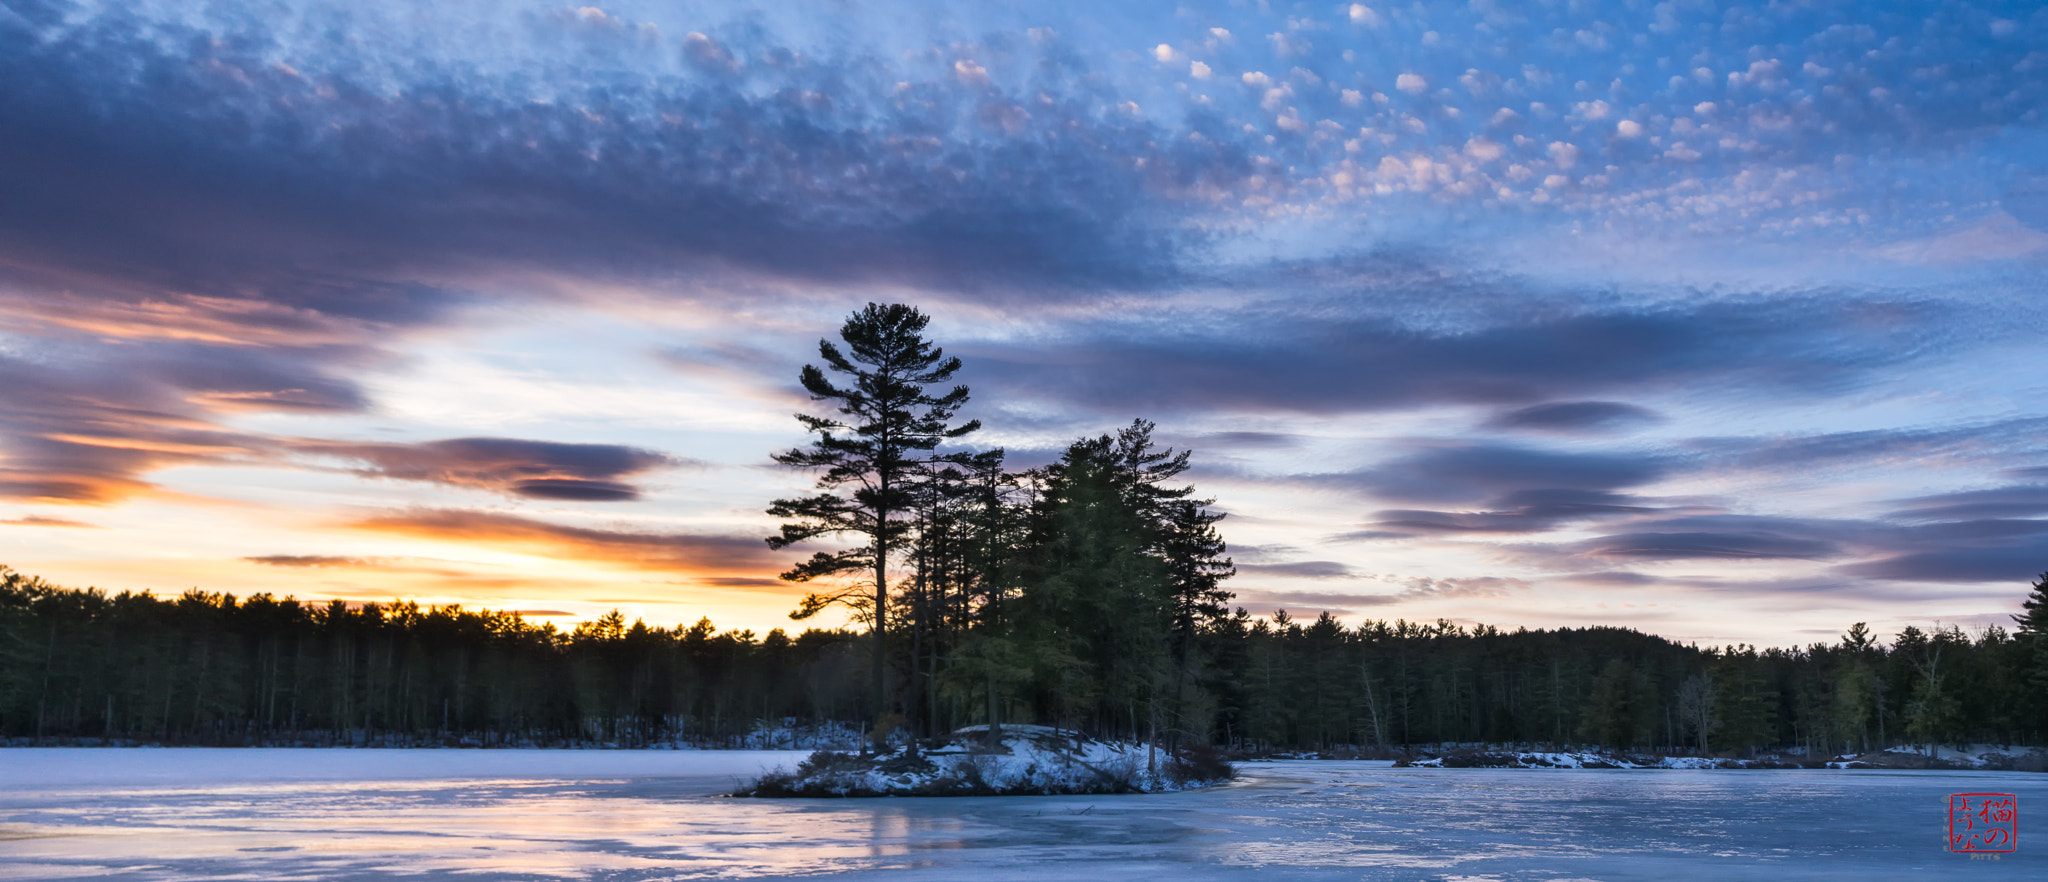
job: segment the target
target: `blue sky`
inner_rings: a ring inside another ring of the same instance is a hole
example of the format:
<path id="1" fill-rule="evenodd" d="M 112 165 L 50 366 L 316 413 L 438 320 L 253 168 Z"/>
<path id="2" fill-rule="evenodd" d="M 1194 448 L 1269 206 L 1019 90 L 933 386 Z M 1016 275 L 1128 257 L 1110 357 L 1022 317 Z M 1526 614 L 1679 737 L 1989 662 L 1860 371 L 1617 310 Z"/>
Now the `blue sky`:
<path id="1" fill-rule="evenodd" d="M 2048 269 L 2048 12 L 2028 3 L 1042 4 L 1007 10 L 915 3 L 713 4 L 29 3 L 0 8 L 0 562 L 74 584 L 462 602 L 582 616 L 619 606 L 653 620 L 778 627 L 797 592 L 775 582 L 765 501 L 804 485 L 765 456 L 799 442 L 797 369 L 848 312 L 871 300 L 919 304 L 973 387 L 981 441 L 1038 462 L 1074 437 L 1149 417 L 1169 442 L 1196 449 L 1196 484 L 1221 502 L 1247 608 L 1529 625 L 1620 624 L 1703 643 L 1824 640 L 1852 622 L 2000 622 L 2048 563 L 2048 391 L 2039 342 Z"/>

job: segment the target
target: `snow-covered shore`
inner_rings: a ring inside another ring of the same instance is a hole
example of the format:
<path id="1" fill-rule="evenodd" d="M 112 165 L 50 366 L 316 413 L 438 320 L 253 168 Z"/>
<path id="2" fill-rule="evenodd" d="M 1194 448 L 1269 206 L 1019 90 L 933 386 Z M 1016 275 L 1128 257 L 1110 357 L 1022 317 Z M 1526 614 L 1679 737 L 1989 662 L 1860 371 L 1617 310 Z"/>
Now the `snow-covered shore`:
<path id="1" fill-rule="evenodd" d="M 952 741 L 940 747 L 920 749 L 905 747 L 871 757 L 825 750 L 816 752 L 792 770 L 771 771 L 735 795 L 770 797 L 829 797 L 1158 793 L 1210 786 L 1229 780 L 1233 773 L 1228 764 L 1207 756 L 1173 756 L 1155 746 L 1131 742 L 1103 741 L 1046 726 L 1002 726 L 997 744 L 989 745 L 987 727 L 977 726 L 957 730 Z"/>
<path id="2" fill-rule="evenodd" d="M 1662 769 L 1924 769 L 2041 771 L 2048 767 L 2048 754 L 2037 748 L 1977 744 L 1963 750 L 1944 746 L 1927 753 L 1912 747 L 1897 747 L 1865 754 L 1848 754 L 1824 760 L 1781 754 L 1767 754 L 1753 758 L 1670 756 L 1594 751 L 1465 751 L 1399 762 L 1400 767 L 1437 768 Z"/>

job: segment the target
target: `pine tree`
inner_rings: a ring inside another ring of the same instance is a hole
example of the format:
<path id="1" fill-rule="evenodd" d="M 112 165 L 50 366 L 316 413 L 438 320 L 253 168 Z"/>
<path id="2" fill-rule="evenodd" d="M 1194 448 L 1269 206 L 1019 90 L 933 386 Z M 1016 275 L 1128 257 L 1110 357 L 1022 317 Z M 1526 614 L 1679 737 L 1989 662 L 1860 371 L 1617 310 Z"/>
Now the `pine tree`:
<path id="1" fill-rule="evenodd" d="M 1206 509 L 1214 500 L 1175 499 L 1167 503 L 1163 525 L 1162 551 L 1166 561 L 1173 607 L 1174 686 L 1171 696 L 1174 720 L 1170 749 L 1177 750 L 1182 735 L 1201 735 L 1190 718 L 1188 689 L 1192 672 L 1193 652 L 1199 630 L 1213 625 L 1229 615 L 1228 603 L 1235 595 L 1219 587 L 1222 581 L 1236 574 L 1232 560 L 1224 555 L 1227 547 L 1214 526 L 1225 516 Z"/>
<path id="2" fill-rule="evenodd" d="M 2012 617 L 2017 625 L 2018 654 L 2025 669 L 2021 673 L 2020 682 L 2024 684 L 2023 693 L 2032 699 L 2035 724 L 2048 731 L 2048 571 L 2031 583 L 2031 591 L 2023 603 L 2024 614 Z"/>
<path id="3" fill-rule="evenodd" d="M 1162 562 L 1148 551 L 1151 527 L 1134 505 L 1143 495 L 1128 483 L 1106 446 L 1087 440 L 1073 445 L 1064 458 L 1042 474 L 1034 508 L 1029 570 L 1020 603 L 1025 616 L 1024 629 L 1043 692 L 1051 699 L 1057 717 L 1106 731 L 1118 717 L 1133 724 L 1138 700 L 1149 697 L 1164 656 L 1165 631 L 1169 625 L 1165 599 L 1167 576 Z"/>
<path id="4" fill-rule="evenodd" d="M 1623 659 L 1611 659 L 1594 683 L 1582 716 L 1582 734 L 1590 741 L 1616 749 L 1627 749 L 1644 741 L 1649 728 L 1648 715 L 1651 711 L 1651 689 L 1647 678 Z"/>
<path id="5" fill-rule="evenodd" d="M 2045 572 L 2031 584 L 2032 590 L 2022 605 L 2025 613 L 2012 617 L 2018 627 L 2018 632 L 2036 638 L 2048 637 L 2048 572 Z"/>
<path id="6" fill-rule="evenodd" d="M 819 471 L 817 495 L 773 501 L 769 514 L 789 519 L 767 543 L 776 550 L 817 537 L 856 534 L 865 541 L 854 548 L 818 553 L 781 575 L 794 583 L 855 574 L 870 577 L 834 591 L 809 594 L 790 617 L 801 620 L 833 604 L 845 604 L 869 622 L 872 647 L 871 697 L 877 721 L 876 741 L 886 736 L 878 723 L 890 711 L 886 670 L 889 597 L 888 566 L 909 525 L 900 517 L 912 504 L 911 471 L 943 441 L 959 438 L 979 428 L 978 420 L 955 426 L 948 424 L 970 393 L 964 384 L 936 396 L 929 387 L 947 382 L 962 365 L 922 336 L 930 318 L 911 306 L 870 304 L 847 319 L 839 334 L 847 350 L 821 339 L 818 349 L 828 368 L 850 381 L 839 387 L 817 365 L 804 366 L 799 380 L 815 401 L 834 402 L 841 417 L 796 416 L 815 438 L 811 446 L 774 455 L 780 464 Z"/>
<path id="7" fill-rule="evenodd" d="M 949 692 L 965 699 L 964 706 L 979 706 L 988 728 L 987 737 L 991 745 L 999 741 L 1004 695 L 1028 673 L 1012 635 L 1012 617 L 1008 608 L 1018 586 L 1019 557 L 1026 527 L 1024 507 L 1012 499 L 1021 491 L 1017 475 L 1003 471 L 1004 450 L 999 449 L 959 458 L 955 464 L 960 471 L 953 514 L 958 584 L 954 586 L 960 632 L 947 666 L 939 676 Z"/>

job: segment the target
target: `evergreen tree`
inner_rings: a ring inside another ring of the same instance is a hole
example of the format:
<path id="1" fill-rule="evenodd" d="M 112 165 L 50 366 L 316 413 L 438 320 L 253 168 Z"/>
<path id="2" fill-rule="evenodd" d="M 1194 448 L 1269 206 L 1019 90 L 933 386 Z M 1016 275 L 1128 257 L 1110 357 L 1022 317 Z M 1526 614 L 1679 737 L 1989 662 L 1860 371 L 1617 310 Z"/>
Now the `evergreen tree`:
<path id="1" fill-rule="evenodd" d="M 1714 679 L 1718 687 L 1714 702 L 1718 715 L 1713 741 L 1727 748 L 1747 748 L 1753 753 L 1755 748 L 1773 743 L 1779 711 L 1778 703 L 1779 695 L 1764 672 L 1768 668 L 1767 657 L 1759 654 L 1752 645 L 1724 648 L 1718 655 Z"/>
<path id="2" fill-rule="evenodd" d="M 1654 708 L 1653 693 L 1648 678 L 1623 659 L 1611 659 L 1595 681 L 1582 718 L 1583 735 L 1587 740 L 1609 747 L 1626 749 L 1646 741 L 1650 723 L 1649 716 Z"/>
<path id="3" fill-rule="evenodd" d="M 1907 663 L 1913 674 L 1909 682 L 1909 697 L 1904 706 L 1904 719 L 1907 737 L 1926 745 L 1931 755 L 1939 743 L 1949 740 L 1959 705 L 1951 679 L 1956 654 L 1953 650 L 1958 644 L 1967 647 L 1970 643 L 1957 627 L 1939 628 L 1929 634 L 1909 625 L 1901 633 L 1895 644 L 1894 655 Z"/>
<path id="4" fill-rule="evenodd" d="M 1170 684 L 1185 666 L 1174 663 L 1192 650 L 1194 627 L 1220 617 L 1228 594 L 1215 587 L 1231 570 L 1213 526 L 1220 517 L 1203 509 L 1208 500 L 1192 500 L 1193 488 L 1167 485 L 1188 468 L 1190 452 L 1154 448 L 1150 421 L 1137 420 L 1115 433 L 1073 442 L 1059 461 L 1033 474 L 1035 490 L 1022 600 L 1030 616 L 1030 643 L 1046 675 L 1040 678 L 1041 694 L 1056 698 L 1063 717 L 1086 708 L 1084 717 L 1103 727 L 1118 719 L 1130 731 L 1179 728 L 1180 699 Z"/>
<path id="5" fill-rule="evenodd" d="M 886 639 L 888 634 L 889 563 L 907 526 L 899 516 L 912 504 L 911 470 L 944 440 L 959 438 L 979 428 L 978 420 L 952 426 L 949 421 L 970 394 L 963 384 L 935 396 L 929 388 L 947 382 L 962 365 L 922 336 L 930 318 L 911 306 L 870 304 L 847 319 L 839 333 L 847 349 L 820 339 L 819 352 L 829 370 L 846 378 L 846 386 L 837 385 L 817 366 L 805 365 L 799 379 L 814 401 L 834 402 L 841 418 L 797 414 L 805 429 L 817 436 L 810 446 L 774 455 L 779 464 L 818 471 L 819 494 L 773 501 L 769 514 L 790 519 L 768 543 L 775 550 L 818 537 L 855 533 L 865 541 L 854 548 L 818 553 L 782 574 L 782 579 L 798 582 L 857 573 L 869 577 L 835 591 L 809 594 L 791 618 L 804 619 L 833 604 L 846 604 L 869 622 L 872 647 L 871 698 L 878 725 L 875 738 L 886 737 L 879 721 L 889 712 Z"/>
<path id="6" fill-rule="evenodd" d="M 1029 570 L 1020 598 L 1027 640 L 1039 673 L 1039 690 L 1058 719 L 1101 730 L 1135 724 L 1136 704 L 1149 698 L 1163 667 L 1166 631 L 1170 624 L 1166 601 L 1167 574 L 1161 559 L 1148 553 L 1152 531 L 1139 506 L 1143 495 L 1120 467 L 1111 444 L 1083 441 L 1071 446 L 1061 461 L 1043 472 L 1034 511 Z"/>
<path id="7" fill-rule="evenodd" d="M 2030 585 L 2032 590 L 2023 602 L 2024 613 L 2013 618 L 2018 627 L 2015 636 L 2023 646 L 2022 654 L 2026 661 L 2025 682 L 2030 686 L 2044 725 L 2048 725 L 2048 700 L 2041 696 L 2048 696 L 2048 572 L 2045 572 Z"/>
<path id="8" fill-rule="evenodd" d="M 1176 750 L 1181 736 L 1206 736 L 1206 721 L 1198 730 L 1189 711 L 1192 668 L 1199 631 L 1215 625 L 1229 615 L 1228 603 L 1235 595 L 1220 587 L 1222 581 L 1236 574 L 1232 560 L 1224 555 L 1227 547 L 1215 526 L 1225 515 L 1207 510 L 1213 500 L 1182 499 L 1171 500 L 1166 506 L 1162 534 L 1162 550 L 1167 566 L 1169 591 L 1173 606 L 1174 681 L 1172 690 L 1173 732 L 1169 745 Z"/>
<path id="9" fill-rule="evenodd" d="M 992 744 L 999 738 L 1005 697 L 1028 677 L 1028 666 L 1013 635 L 1010 605 L 1018 589 L 1019 572 L 1027 528 L 1025 508 L 1016 498 L 1023 492 L 1017 476 L 1004 471 L 1002 449 L 967 456 L 958 463 L 963 475 L 955 513 L 960 571 L 957 599 L 960 632 L 950 662 L 940 676 L 949 693 L 980 711 Z"/>

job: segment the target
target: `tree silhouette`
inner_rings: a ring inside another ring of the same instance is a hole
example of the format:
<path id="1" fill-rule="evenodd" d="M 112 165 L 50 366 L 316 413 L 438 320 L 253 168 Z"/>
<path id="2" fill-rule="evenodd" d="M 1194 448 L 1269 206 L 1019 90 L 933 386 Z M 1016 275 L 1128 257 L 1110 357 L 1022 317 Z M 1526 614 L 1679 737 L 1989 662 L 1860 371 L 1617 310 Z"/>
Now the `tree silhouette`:
<path id="1" fill-rule="evenodd" d="M 829 369 L 849 381 L 842 388 L 815 365 L 804 366 L 799 380 L 815 401 L 835 402 L 839 417 L 795 416 L 816 437 L 810 446 L 773 455 L 780 464 L 819 471 L 816 495 L 773 501 L 769 514 L 788 519 L 767 543 L 777 550 L 814 538 L 855 533 L 865 541 L 852 548 L 818 552 L 780 576 L 793 583 L 858 573 L 872 578 L 806 597 L 790 617 L 802 620 L 833 604 L 847 605 L 870 624 L 873 665 L 871 691 L 877 723 L 889 711 L 886 669 L 889 558 L 898 549 L 907 524 L 898 516 L 914 503 L 911 472 L 943 440 L 958 438 L 979 428 L 978 420 L 954 426 L 948 424 L 970 393 L 964 384 L 936 396 L 928 388 L 948 381 L 962 364 L 922 336 L 930 318 L 911 306 L 870 304 L 849 317 L 839 332 L 847 350 L 821 339 L 818 351 Z"/>

